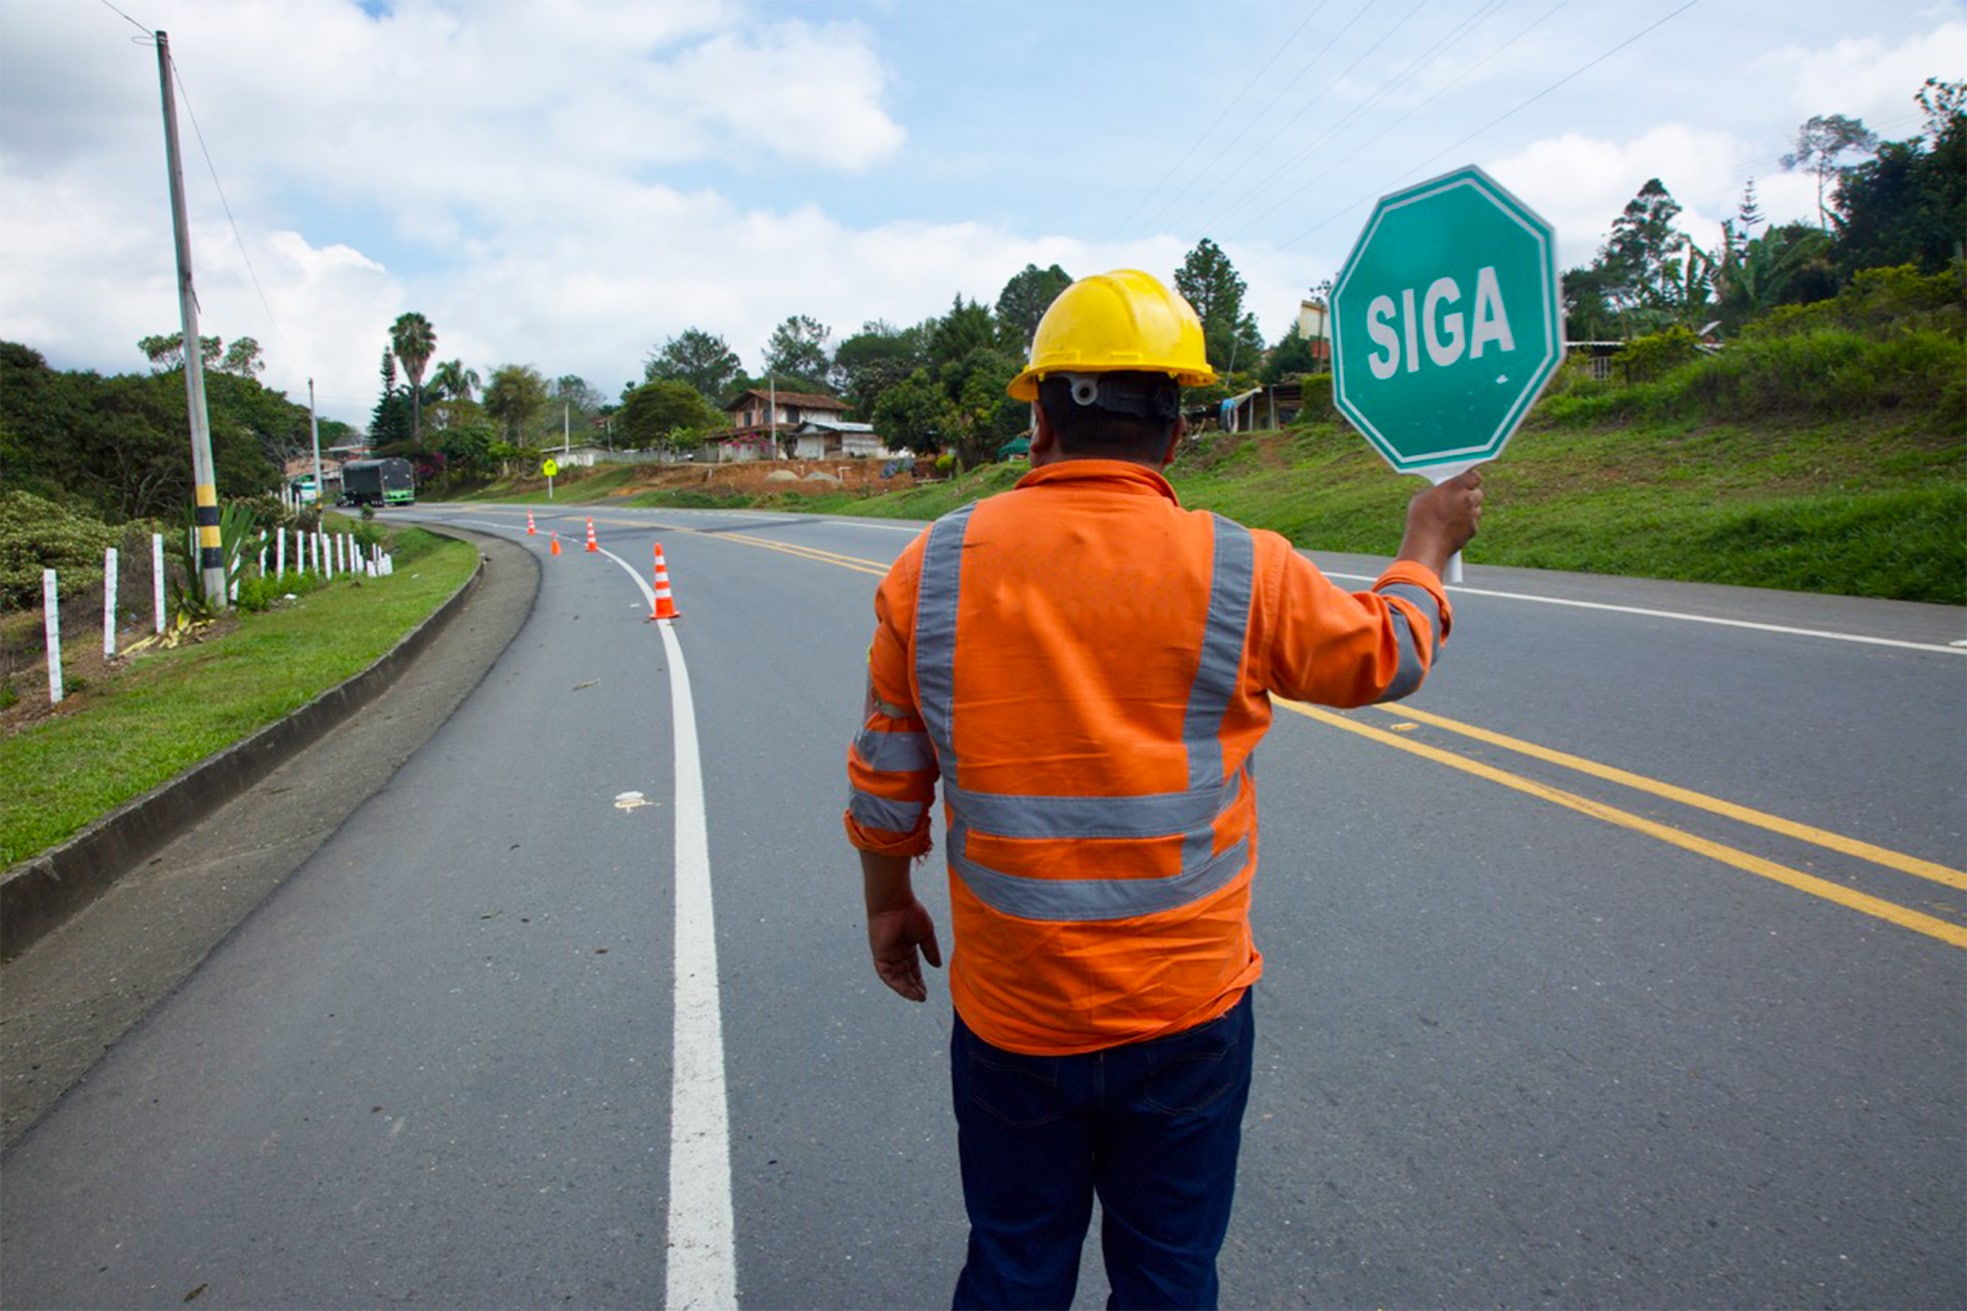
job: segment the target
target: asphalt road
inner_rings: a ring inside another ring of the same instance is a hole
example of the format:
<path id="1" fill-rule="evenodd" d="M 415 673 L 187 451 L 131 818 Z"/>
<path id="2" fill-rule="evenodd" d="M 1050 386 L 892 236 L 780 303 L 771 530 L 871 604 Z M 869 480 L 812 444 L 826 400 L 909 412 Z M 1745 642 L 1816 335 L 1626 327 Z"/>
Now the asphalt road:
<path id="1" fill-rule="evenodd" d="M 0 1303 L 13 1306 L 442 1306 L 924 1306 L 945 1303 L 964 1244 L 944 1062 L 946 995 L 912 1008 L 879 987 L 865 961 L 855 864 L 841 834 L 842 758 L 858 714 L 873 583 L 911 529 L 882 521 L 601 508 L 597 554 L 583 550 L 586 510 L 535 512 L 560 557 L 509 507 L 424 507 L 415 512 L 521 542 L 545 571 L 525 625 L 453 715 L 2 1158 Z M 1967 620 L 1948 609 L 1487 569 L 1471 560 L 1447 659 L 1413 702 L 1331 716 L 1283 709 L 1264 748 L 1258 1059 L 1237 1210 L 1222 1265 L 1226 1306 L 1963 1306 L 1967 1289 Z M 682 617 L 647 623 L 651 543 L 661 542 Z M 1105 1299 L 1095 1246 L 1082 1273 L 1080 1306 Z M 1319 558 L 1335 576 L 1371 575 L 1375 561 Z M 918 880 L 945 925 L 939 876 Z"/>

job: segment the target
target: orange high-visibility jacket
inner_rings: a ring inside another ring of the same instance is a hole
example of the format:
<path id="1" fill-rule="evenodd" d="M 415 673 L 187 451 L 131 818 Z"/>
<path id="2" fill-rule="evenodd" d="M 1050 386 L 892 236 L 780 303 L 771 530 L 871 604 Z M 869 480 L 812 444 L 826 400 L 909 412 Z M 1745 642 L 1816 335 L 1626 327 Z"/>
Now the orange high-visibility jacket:
<path id="1" fill-rule="evenodd" d="M 849 752 L 848 837 L 859 849 L 913 857 L 930 849 L 929 811 L 941 778 L 954 934 L 949 983 L 958 1014 L 990 1044 L 1031 1055 L 1081 1053 L 1180 1031 L 1224 1013 L 1262 972 L 1247 918 L 1258 844 L 1251 753 L 1272 719 L 1269 695 L 1347 707 L 1404 696 L 1420 684 L 1451 621 L 1438 578 L 1423 566 L 1397 562 L 1365 593 L 1336 587 L 1281 536 L 1182 508 L 1160 474 L 1122 461 L 1072 459 L 1033 470 L 1013 490 L 945 515 L 908 546 L 877 590 L 866 719 Z"/>

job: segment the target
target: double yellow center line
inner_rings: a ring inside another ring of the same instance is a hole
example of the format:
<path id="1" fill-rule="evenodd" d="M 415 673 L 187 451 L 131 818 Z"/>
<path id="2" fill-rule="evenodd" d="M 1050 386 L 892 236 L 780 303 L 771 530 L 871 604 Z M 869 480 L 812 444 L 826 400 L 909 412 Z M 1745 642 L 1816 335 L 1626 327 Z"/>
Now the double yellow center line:
<path id="1" fill-rule="evenodd" d="M 1308 718 L 1655 839 L 1962 948 L 1967 948 L 1967 926 L 1945 920 L 1551 785 L 1319 707 L 1276 698 L 1275 705 Z M 1967 872 L 1755 810 L 1523 740 L 1403 706 L 1379 706 L 1372 709 L 1640 791 L 1952 888 L 1967 891 Z"/>
<path id="2" fill-rule="evenodd" d="M 1324 708 L 1276 698 L 1275 704 L 1296 714 L 1634 832 L 1967 950 L 1967 926 L 1935 916 L 1487 763 Z M 1958 891 L 1967 891 L 1967 872 L 1737 804 L 1514 737 L 1402 705 L 1369 708 L 1405 721 L 1400 727 L 1425 726 L 1647 794 Z M 886 574 L 885 562 L 739 533 L 705 534 L 875 576 Z"/>

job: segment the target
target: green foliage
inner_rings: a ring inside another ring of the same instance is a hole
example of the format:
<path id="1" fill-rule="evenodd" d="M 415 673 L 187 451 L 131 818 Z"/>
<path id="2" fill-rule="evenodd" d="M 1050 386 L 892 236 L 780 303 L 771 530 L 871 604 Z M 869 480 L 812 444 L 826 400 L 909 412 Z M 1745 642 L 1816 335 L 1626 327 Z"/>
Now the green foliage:
<path id="1" fill-rule="evenodd" d="M 1807 333 L 1758 337 L 1745 340 L 1677 376 L 1676 408 L 1684 413 L 1691 408 L 1720 419 L 1754 420 L 1760 417 L 1893 410 L 1919 410 L 1960 432 L 1966 421 L 1967 343 L 1934 331 L 1917 330 L 1882 339 L 1839 329 L 1823 329 Z"/>
<path id="2" fill-rule="evenodd" d="M 408 312 L 395 319 L 390 331 L 391 348 L 409 378 L 409 390 L 412 407 L 411 443 L 421 446 L 421 412 L 423 372 L 434 350 L 437 338 L 433 328 L 426 316 L 417 312 Z"/>
<path id="3" fill-rule="evenodd" d="M 1321 363 L 1314 353 L 1311 341 L 1302 335 L 1297 321 L 1293 320 L 1290 328 L 1266 357 L 1259 375 L 1266 385 L 1274 384 L 1292 376 L 1310 374 L 1321 368 Z"/>
<path id="4" fill-rule="evenodd" d="M 917 369 L 928 366 L 927 332 L 923 326 L 899 330 L 882 321 L 865 323 L 860 332 L 842 341 L 835 355 L 834 378 L 852 407 L 850 413 L 872 423 L 876 404 L 882 395 Z"/>
<path id="5" fill-rule="evenodd" d="M 808 380 L 824 380 L 832 368 L 832 356 L 827 344 L 832 334 L 829 327 L 806 315 L 790 315 L 773 330 L 764 350 L 764 367 L 768 375 L 789 375 Z M 818 391 L 827 391 L 826 385 L 821 381 Z"/>
<path id="6" fill-rule="evenodd" d="M 508 441 L 517 447 L 525 447 L 526 428 L 542 410 L 546 401 L 546 383 L 539 371 L 530 365 L 506 364 L 494 369 L 484 394 L 483 409 L 499 424 Z"/>
<path id="7" fill-rule="evenodd" d="M 1806 305 L 1784 306 L 1744 329 L 1744 338 L 1788 335 L 1834 327 L 1879 336 L 1922 328 L 1961 334 L 1967 300 L 1962 291 L 1962 266 L 1928 276 L 1910 265 L 1859 271 L 1835 298 Z"/>
<path id="8" fill-rule="evenodd" d="M 56 372 L 37 351 L 15 343 L 0 343 L 0 475 L 9 487 L 84 505 L 109 522 L 169 516 L 191 501 L 192 468 L 186 437 L 186 393 L 182 373 L 128 374 L 105 378 L 92 372 Z M 251 379 L 214 372 L 206 379 L 212 453 L 221 498 L 262 493 L 278 479 L 270 457 L 306 427 L 307 411 Z"/>
<path id="9" fill-rule="evenodd" d="M 478 372 L 465 366 L 460 358 L 439 363 L 433 373 L 432 388 L 438 395 L 454 401 L 471 402 L 475 391 L 483 382 Z"/>
<path id="10" fill-rule="evenodd" d="M 1772 230 L 1725 252 L 1718 275 L 1721 321 L 1725 330 L 1736 331 L 1752 320 L 1796 299 L 1819 299 L 1828 275 L 1831 241 L 1826 235 L 1805 225 L 1792 225 Z"/>
<path id="11" fill-rule="evenodd" d="M 700 444 L 703 431 L 717 426 L 719 418 L 693 386 L 683 380 L 657 380 L 636 388 L 627 395 L 615 419 L 615 432 L 624 446 L 648 450 Z"/>
<path id="12" fill-rule="evenodd" d="M 645 360 L 645 381 L 669 380 L 686 382 L 696 389 L 706 402 L 714 405 L 722 399 L 741 371 L 741 361 L 721 337 L 693 327 L 666 341 L 662 348 Z"/>
<path id="13" fill-rule="evenodd" d="M 935 322 L 929 333 L 928 352 L 931 363 L 939 369 L 962 360 L 977 351 L 994 347 L 996 343 L 996 328 L 989 309 L 978 302 L 966 301 L 960 293 L 954 298 L 951 310 Z"/>
<path id="14" fill-rule="evenodd" d="M 1798 130 L 1793 151 L 1781 157 L 1781 165 L 1787 172 L 1805 168 L 1816 176 L 1821 226 L 1828 228 L 1825 197 L 1828 179 L 1838 171 L 1836 161 L 1839 156 L 1848 152 L 1869 153 L 1877 148 L 1878 138 L 1860 120 L 1834 114 L 1812 116 Z"/>
<path id="15" fill-rule="evenodd" d="M 1256 368 L 1264 349 L 1254 316 L 1244 311 L 1243 301 L 1247 285 L 1225 253 L 1211 240 L 1203 237 L 1188 254 L 1174 276 L 1175 288 L 1196 311 L 1203 325 L 1208 361 L 1220 374 L 1240 364 L 1245 369 Z"/>
<path id="16" fill-rule="evenodd" d="M 1021 356 L 1025 354 L 1040 320 L 1053 301 L 1073 280 L 1056 262 L 1043 270 L 1029 263 L 1009 280 L 1001 291 L 995 307 L 995 316 L 1004 349 Z"/>
<path id="17" fill-rule="evenodd" d="M 1640 337 L 1628 343 L 1618 357 L 1618 363 L 1631 381 L 1641 382 L 1654 380 L 1671 370 L 1699 359 L 1701 355 L 1696 335 L 1685 327 L 1676 325 L 1660 332 Z"/>
<path id="18" fill-rule="evenodd" d="M 906 378 L 883 393 L 875 407 L 873 424 L 889 445 L 921 454 L 935 454 L 953 434 L 956 423 L 947 394 L 931 378 L 927 370 L 918 368 Z"/>
<path id="19" fill-rule="evenodd" d="M 51 568 L 61 572 L 94 571 L 99 576 L 106 549 L 120 545 L 124 532 L 54 501 L 23 491 L 0 492 L 0 603 L 8 609 L 37 609 L 42 602 L 43 570 Z"/>
<path id="20" fill-rule="evenodd" d="M 256 548 L 259 540 L 255 513 L 249 502 L 235 501 L 220 507 L 220 547 L 225 573 L 226 599 L 208 597 L 204 590 L 194 511 L 186 510 L 182 532 L 165 534 L 165 551 L 169 567 L 168 580 L 172 612 L 197 620 L 212 618 L 226 610 L 233 587 L 244 581 L 249 547 Z"/>

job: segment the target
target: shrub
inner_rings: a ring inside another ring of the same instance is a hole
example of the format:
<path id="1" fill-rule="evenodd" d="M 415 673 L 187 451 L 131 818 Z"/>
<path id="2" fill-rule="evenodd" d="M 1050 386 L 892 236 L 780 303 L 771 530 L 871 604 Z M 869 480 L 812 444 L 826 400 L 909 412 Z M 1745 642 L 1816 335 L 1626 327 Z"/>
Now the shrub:
<path id="1" fill-rule="evenodd" d="M 125 530 L 71 510 L 61 504 L 27 492 L 17 491 L 0 494 L 0 600 L 9 609 L 37 608 L 41 603 L 43 570 L 51 567 L 60 571 L 89 570 L 100 576 L 105 550 L 121 544 Z"/>
<path id="2" fill-rule="evenodd" d="M 1656 333 L 1639 337 L 1629 343 L 1616 359 L 1628 382 L 1641 383 L 1657 380 L 1674 370 L 1702 358 L 1697 339 L 1693 331 L 1677 325 Z"/>

